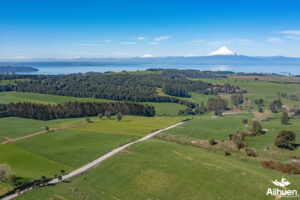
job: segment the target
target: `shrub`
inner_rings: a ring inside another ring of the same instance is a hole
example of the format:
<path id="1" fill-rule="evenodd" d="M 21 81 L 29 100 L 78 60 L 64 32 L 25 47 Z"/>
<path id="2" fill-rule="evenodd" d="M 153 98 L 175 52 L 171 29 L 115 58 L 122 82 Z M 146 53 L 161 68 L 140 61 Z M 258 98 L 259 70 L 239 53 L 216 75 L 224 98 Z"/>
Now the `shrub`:
<path id="1" fill-rule="evenodd" d="M 15 175 L 13 171 L 11 169 L 9 165 L 5 164 L 0 164 L 0 181 L 6 183 L 13 184 L 15 181 Z"/>
<path id="2" fill-rule="evenodd" d="M 243 119 L 242 123 L 245 125 L 249 124 L 248 123 L 248 120 L 247 119 Z"/>
<path id="3" fill-rule="evenodd" d="M 105 115 L 109 120 L 111 117 L 111 113 L 109 111 L 105 111 Z"/>
<path id="4" fill-rule="evenodd" d="M 281 108 L 283 104 L 282 103 L 280 99 L 276 100 L 275 100 L 269 104 L 269 106 L 270 110 L 274 113 L 277 113 Z"/>
<path id="5" fill-rule="evenodd" d="M 239 148 L 239 150 L 246 147 L 247 145 L 246 141 L 245 143 L 244 140 L 244 136 L 243 136 L 239 134 L 235 135 L 234 135 L 232 139 L 233 142 L 236 146 L 238 150 Z"/>
<path id="6" fill-rule="evenodd" d="M 244 148 L 245 155 L 248 156 L 253 157 L 257 157 L 257 154 L 255 150 L 251 148 L 247 147 L 248 148 Z"/>
<path id="7" fill-rule="evenodd" d="M 207 107 L 209 111 L 220 110 L 224 110 L 226 109 L 228 104 L 227 100 L 220 98 L 209 98 L 206 105 L 207 105 Z"/>
<path id="8" fill-rule="evenodd" d="M 255 135 L 260 135 L 264 132 L 262 132 L 262 128 L 261 124 L 257 121 L 253 121 L 252 126 L 252 131 L 255 137 Z"/>
<path id="9" fill-rule="evenodd" d="M 98 113 L 98 118 L 102 120 L 103 118 L 103 114 L 101 112 L 99 115 Z"/>
<path id="10" fill-rule="evenodd" d="M 203 102 L 201 102 L 201 106 L 200 107 L 196 107 L 195 110 L 195 114 L 199 115 L 204 114 L 207 110 L 207 108 L 205 107 Z"/>
<path id="11" fill-rule="evenodd" d="M 215 140 L 213 140 L 215 139 L 211 137 L 209 140 L 209 144 L 212 145 L 213 145 L 217 144 Z"/>
<path id="12" fill-rule="evenodd" d="M 225 150 L 224 153 L 225 157 L 226 156 L 232 155 L 231 154 L 229 151 Z"/>
<path id="13" fill-rule="evenodd" d="M 47 126 L 44 126 L 44 128 L 47 132 L 48 131 L 50 130 L 49 126 L 45 125 Z"/>
<path id="14" fill-rule="evenodd" d="M 118 121 L 121 121 L 123 117 L 123 114 L 120 112 L 118 112 L 116 116 Z"/>
<path id="15" fill-rule="evenodd" d="M 280 148 L 290 149 L 291 150 L 295 149 L 294 144 L 296 136 L 296 134 L 294 132 L 286 130 L 281 130 L 283 131 L 280 131 L 275 139 L 274 143 L 275 143 L 276 146 Z"/>
<path id="16" fill-rule="evenodd" d="M 269 169 L 278 171 L 289 174 L 300 174 L 300 168 L 299 168 L 292 164 L 285 164 L 271 160 L 267 161 L 261 161 L 261 162 L 262 167 Z"/>
<path id="17" fill-rule="evenodd" d="M 265 111 L 261 113 L 259 112 L 255 112 L 255 120 L 262 121 L 269 120 L 272 116 L 273 115 L 272 112 L 268 111 L 270 110 L 265 110 Z"/>
<path id="18" fill-rule="evenodd" d="M 243 103 L 243 95 L 239 94 L 235 94 L 231 95 L 232 104 L 236 107 L 240 104 Z"/>
<path id="19" fill-rule="evenodd" d="M 288 124 L 288 123 L 290 119 L 287 112 L 285 111 L 283 111 L 280 120 L 281 118 L 281 124 Z"/>
<path id="20" fill-rule="evenodd" d="M 222 111 L 220 110 L 215 110 L 214 113 L 215 116 L 221 116 L 222 115 Z"/>

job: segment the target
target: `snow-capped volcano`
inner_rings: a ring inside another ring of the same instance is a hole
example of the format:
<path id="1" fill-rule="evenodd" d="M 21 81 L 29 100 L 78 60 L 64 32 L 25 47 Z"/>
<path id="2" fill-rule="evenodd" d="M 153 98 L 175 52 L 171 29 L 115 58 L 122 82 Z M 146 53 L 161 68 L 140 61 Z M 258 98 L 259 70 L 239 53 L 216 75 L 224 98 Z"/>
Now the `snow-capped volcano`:
<path id="1" fill-rule="evenodd" d="M 237 55 L 236 53 L 227 48 L 227 47 L 224 46 L 219 49 L 207 55 L 210 55 L 208 56 L 219 55 Z"/>

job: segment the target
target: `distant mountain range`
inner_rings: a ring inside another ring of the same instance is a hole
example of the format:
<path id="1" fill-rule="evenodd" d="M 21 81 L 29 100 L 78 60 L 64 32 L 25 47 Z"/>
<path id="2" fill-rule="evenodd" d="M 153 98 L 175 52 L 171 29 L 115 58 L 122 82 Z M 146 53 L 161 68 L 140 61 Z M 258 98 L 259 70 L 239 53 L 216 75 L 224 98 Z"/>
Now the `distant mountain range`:
<path id="1" fill-rule="evenodd" d="M 150 54 L 146 54 L 142 57 L 122 58 L 84 58 L 84 57 L 68 59 L 37 59 L 17 61 L 18 60 L 11 60 L 1 61 L 0 59 L 0 64 L 5 64 L 10 65 L 13 61 L 14 65 L 20 65 L 23 63 L 35 65 L 49 65 L 50 62 L 53 65 L 72 65 L 76 66 L 85 65 L 128 65 L 151 64 L 162 64 L 203 65 L 269 65 L 299 65 L 300 68 L 300 58 L 279 56 L 263 57 L 255 57 L 240 55 L 232 51 L 226 47 L 222 47 L 219 49 L 211 53 L 207 56 L 180 56 L 158 57 L 154 57 Z"/>

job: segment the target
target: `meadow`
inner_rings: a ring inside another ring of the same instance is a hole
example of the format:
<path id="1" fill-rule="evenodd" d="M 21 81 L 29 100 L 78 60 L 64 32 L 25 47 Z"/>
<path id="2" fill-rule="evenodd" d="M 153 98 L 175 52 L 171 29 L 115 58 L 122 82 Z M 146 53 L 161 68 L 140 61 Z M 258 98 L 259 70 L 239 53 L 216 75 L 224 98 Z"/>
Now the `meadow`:
<path id="1" fill-rule="evenodd" d="M 197 141 L 206 142 L 205 145 L 197 144 L 181 143 L 177 141 L 168 141 L 159 136 L 141 143 L 136 144 L 112 157 L 96 167 L 68 181 L 49 187 L 40 188 L 19 197 L 16 199 L 115 199 L 203 199 L 207 200 L 224 199 L 275 199 L 265 195 L 268 188 L 273 186 L 271 181 L 278 180 L 283 176 L 293 183 L 287 188 L 300 190 L 300 182 L 299 175 L 288 175 L 262 168 L 259 163 L 262 159 L 270 159 L 286 163 L 290 162 L 292 156 L 300 156 L 300 147 L 293 151 L 276 148 L 273 141 L 280 130 L 290 130 L 296 132 L 296 144 L 300 144 L 300 126 L 299 119 L 291 119 L 287 126 L 280 123 L 281 112 L 273 115 L 268 121 L 260 121 L 265 134 L 253 137 L 246 137 L 245 141 L 257 152 L 257 157 L 247 157 L 232 144 L 219 149 L 220 145 L 208 145 L 208 140 L 213 137 L 217 142 L 229 144 L 228 135 L 234 134 L 238 131 L 246 132 L 248 127 L 242 123 L 242 119 L 248 119 L 250 127 L 255 116 L 253 113 L 230 114 L 212 119 L 213 113 L 183 117 L 178 115 L 178 111 L 186 106 L 170 103 L 142 102 L 151 104 L 156 108 L 156 117 L 124 116 L 119 122 L 114 115 L 109 120 L 106 116 L 102 120 L 97 117 L 90 117 L 90 123 L 84 118 L 78 118 L 43 121 L 11 117 L 7 118 L 0 118 L 0 142 L 5 141 L 5 137 L 16 138 L 44 130 L 44 126 L 60 129 L 0 146 L 0 163 L 8 163 L 21 181 L 29 181 L 43 176 L 52 177 L 63 169 L 69 172 L 91 161 L 116 147 L 146 135 L 155 130 L 169 126 L 187 118 L 194 118 L 179 126 L 164 132 L 163 134 L 174 136 L 178 139 L 185 138 Z M 249 90 L 244 96 L 250 98 L 252 102 L 252 111 L 258 110 L 253 101 L 262 97 L 265 101 L 263 108 L 267 109 L 270 102 L 278 98 L 277 92 L 300 95 L 299 85 L 293 84 L 271 83 L 269 79 L 255 81 L 237 77 L 233 77 L 226 79 L 199 79 L 204 81 L 219 84 L 228 83 Z M 110 101 L 105 99 L 79 98 L 31 93 L 9 92 L 1 92 L 0 97 L 0 103 L 5 103 L 23 101 L 38 103 L 52 104 L 70 101 Z M 190 98 L 179 98 L 196 103 L 206 103 L 208 99 L 218 97 L 213 95 L 205 95 L 192 92 Z M 11 185 L 0 183 L 0 195 L 11 189 Z M 285 105 L 300 105 L 299 101 L 281 99 Z M 229 108 L 233 108 L 229 94 L 218 94 L 229 101 Z M 162 96 L 168 96 L 158 88 L 157 93 Z M 225 156 L 223 151 L 229 149 L 231 156 Z"/>
<path id="2" fill-rule="evenodd" d="M 65 96 L 51 95 L 35 93 L 25 92 L 1 92 L 0 95 L 0 104 L 7 104 L 13 102 L 13 103 L 20 102 L 30 102 L 34 103 L 51 104 L 61 103 L 69 101 L 92 101 L 101 102 L 114 101 L 112 100 L 105 99 L 85 98 L 80 98 Z M 154 106 L 157 115 L 166 116 L 174 116 L 178 115 L 178 111 L 186 108 L 186 106 L 174 103 L 167 103 L 145 102 L 141 102 L 144 104 L 149 104 Z"/>
<path id="3" fill-rule="evenodd" d="M 69 119 L 44 121 L 16 118 L 1 118 L 0 122 L 5 128 L 1 133 L 1 137 L 9 137 L 13 138 L 27 135 L 41 130 L 44 125 L 49 125 L 50 129 L 59 127 L 63 129 L 42 133 L 39 135 L 19 140 L 11 143 L 0 145 L 0 163 L 4 163 L 8 164 L 20 179 L 24 181 L 32 180 L 43 176 L 52 177 L 56 174 L 59 174 L 62 169 L 68 172 L 77 168 L 95 159 L 116 147 L 129 142 L 149 133 L 156 129 L 160 129 L 176 123 L 185 118 L 182 117 L 150 117 L 124 116 L 121 121 L 116 120 L 114 116 L 110 119 L 105 118 L 101 120 L 96 117 L 90 118 L 91 122 L 86 122 L 85 118 Z"/>
<path id="4" fill-rule="evenodd" d="M 264 169 L 250 162 L 246 159 L 240 159 L 216 154 L 202 149 L 170 142 L 163 141 L 155 139 L 152 139 L 145 142 L 137 144 L 127 149 L 127 151 L 118 154 L 104 162 L 98 167 L 72 179 L 71 182 L 61 183 L 51 187 L 46 187 L 35 190 L 18 197 L 17 199 L 75 199 L 149 199 L 203 199 L 207 200 L 224 199 L 248 200 L 253 199 L 274 199 L 274 197 L 266 196 L 267 187 L 272 187 L 272 180 L 279 179 L 283 176 L 280 173 Z M 292 189 L 300 189 L 300 180 L 298 176 L 284 175 L 292 184 L 287 188 Z"/>
<path id="5" fill-rule="evenodd" d="M 50 127 L 48 128 L 61 128 L 63 127 L 79 125 L 85 122 L 83 118 L 79 118 L 61 119 L 45 121 L 29 119 L 13 117 L 9 117 L 5 118 L 0 118 L 0 128 L 1 126 L 0 135 L 0 142 L 1 142 L 5 141 L 4 137 L 8 137 L 13 139 L 31 134 L 44 130 L 45 125 Z"/>
<path id="6" fill-rule="evenodd" d="M 234 134 L 238 131 L 245 131 L 246 127 L 242 123 L 242 119 L 251 119 L 253 116 L 253 114 L 243 114 L 225 115 L 221 117 L 213 118 L 211 117 L 213 116 L 208 114 L 203 116 L 197 117 L 193 120 L 188 121 L 180 126 L 176 127 L 165 132 L 165 133 L 169 134 L 173 134 L 177 136 L 183 136 L 198 139 L 207 140 L 211 138 L 218 140 L 227 140 L 229 134 Z"/>
<path id="7" fill-rule="evenodd" d="M 265 99 L 264 100 L 264 108 L 268 108 L 269 103 L 278 98 L 277 92 L 281 92 L 286 93 L 289 95 L 293 94 L 294 95 L 300 96 L 299 84 L 292 84 L 274 83 L 269 81 L 263 80 L 258 80 L 258 81 L 246 79 L 238 78 L 228 78 L 224 79 L 199 79 L 206 82 L 208 82 L 218 84 L 225 84 L 227 83 L 233 85 L 239 86 L 239 87 L 247 90 L 248 92 L 249 93 L 243 95 L 247 97 L 252 100 L 252 104 L 254 104 L 254 100 L 261 98 Z M 292 101 L 288 99 L 281 98 L 283 104 L 290 105 L 300 105 L 300 101 Z"/>

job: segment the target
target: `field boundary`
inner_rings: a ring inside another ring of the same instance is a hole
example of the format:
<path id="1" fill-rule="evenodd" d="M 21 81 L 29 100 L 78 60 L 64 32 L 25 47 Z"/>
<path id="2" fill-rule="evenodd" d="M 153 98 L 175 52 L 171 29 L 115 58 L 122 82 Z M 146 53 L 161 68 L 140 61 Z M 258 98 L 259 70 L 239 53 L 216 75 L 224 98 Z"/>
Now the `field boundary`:
<path id="1" fill-rule="evenodd" d="M 95 167 L 105 160 L 120 152 L 129 147 L 135 144 L 149 139 L 158 134 L 162 132 L 173 128 L 183 124 L 183 123 L 188 120 L 184 120 L 178 123 L 177 123 L 165 128 L 157 130 L 139 139 L 129 143 L 120 146 L 103 155 L 91 162 L 73 171 L 68 174 L 61 177 L 61 179 L 56 178 L 48 181 L 48 182 L 39 186 L 33 187 L 28 188 L 20 191 L 17 193 L 11 194 L 7 196 L 2 198 L 2 200 L 10 200 L 19 196 L 20 195 L 30 191 L 37 188 L 49 185 L 53 185 L 71 178 L 89 170 L 94 167 Z"/>
<path id="2" fill-rule="evenodd" d="M 49 130 L 43 130 L 35 133 L 20 137 L 16 138 L 13 138 L 3 137 L 7 140 L 2 142 L 1 141 L 0 145 L 4 145 L 5 144 L 14 142 L 19 140 L 24 139 L 35 136 L 39 135 L 43 133 L 51 132 L 57 130 L 69 129 L 76 128 L 75 126 L 65 126 L 67 127 L 53 128 Z"/>

